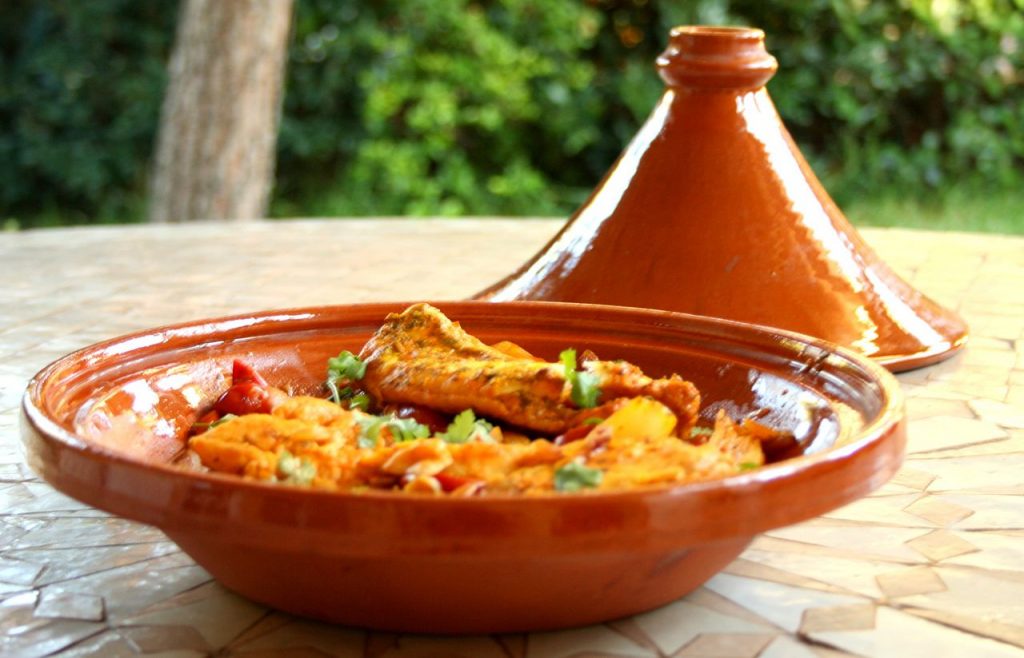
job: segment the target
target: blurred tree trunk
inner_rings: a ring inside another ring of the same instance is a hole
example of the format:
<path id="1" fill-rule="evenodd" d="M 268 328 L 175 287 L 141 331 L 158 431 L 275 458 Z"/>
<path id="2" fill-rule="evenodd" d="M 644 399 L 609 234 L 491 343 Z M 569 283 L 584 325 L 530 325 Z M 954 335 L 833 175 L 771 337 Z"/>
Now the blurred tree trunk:
<path id="1" fill-rule="evenodd" d="M 169 66 L 169 81 L 163 105 L 152 174 L 149 213 L 150 222 L 173 222 L 209 219 L 241 220 L 265 217 L 273 181 L 276 144 L 283 90 L 283 80 L 293 0 L 183 0 L 176 38 Z"/>

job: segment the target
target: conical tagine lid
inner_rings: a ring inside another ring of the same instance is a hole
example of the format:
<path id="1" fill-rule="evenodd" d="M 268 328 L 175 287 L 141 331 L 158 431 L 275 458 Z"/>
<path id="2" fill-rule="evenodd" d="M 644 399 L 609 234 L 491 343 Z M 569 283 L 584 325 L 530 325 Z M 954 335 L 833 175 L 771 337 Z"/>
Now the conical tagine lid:
<path id="1" fill-rule="evenodd" d="M 550 243 L 518 271 L 478 295 L 496 301 L 525 299 L 581 302 L 659 308 L 762 324 L 804 333 L 852 348 L 897 371 L 944 359 L 964 345 L 967 330 L 963 321 L 904 282 L 866 245 L 822 187 L 784 127 L 764 86 L 778 66 L 764 48 L 764 32 L 752 28 L 697 27 L 674 28 L 669 46 L 656 63 L 668 88 L 645 124 L 588 199 Z"/>

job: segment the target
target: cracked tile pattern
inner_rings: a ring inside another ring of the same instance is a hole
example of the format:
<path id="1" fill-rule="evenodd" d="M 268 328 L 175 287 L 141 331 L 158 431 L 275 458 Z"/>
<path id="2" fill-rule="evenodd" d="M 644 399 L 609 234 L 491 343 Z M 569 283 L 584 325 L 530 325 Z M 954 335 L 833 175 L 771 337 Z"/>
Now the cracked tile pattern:
<path id="1" fill-rule="evenodd" d="M 877 252 L 923 292 L 962 313 L 973 330 L 969 347 L 952 360 L 898 376 L 908 397 L 909 443 L 906 464 L 893 480 L 875 494 L 818 518 L 760 536 L 740 558 L 690 596 L 644 614 L 595 626 L 550 633 L 452 638 L 367 632 L 294 618 L 240 598 L 218 585 L 158 531 L 93 510 L 51 489 L 27 468 L 19 450 L 17 407 L 28 378 L 49 362 L 77 348 L 120 334 L 161 324 L 262 309 L 381 300 L 453 299 L 466 297 L 506 274 L 538 250 L 560 226 L 559 220 L 456 219 L 370 219 L 79 228 L 0 233 L 0 628 L 0 656 L 334 656 L 380 658 L 427 656 L 538 658 L 721 656 L 835 658 L 846 656 L 1024 656 L 1024 323 L 1024 238 L 867 228 L 861 233 Z"/>

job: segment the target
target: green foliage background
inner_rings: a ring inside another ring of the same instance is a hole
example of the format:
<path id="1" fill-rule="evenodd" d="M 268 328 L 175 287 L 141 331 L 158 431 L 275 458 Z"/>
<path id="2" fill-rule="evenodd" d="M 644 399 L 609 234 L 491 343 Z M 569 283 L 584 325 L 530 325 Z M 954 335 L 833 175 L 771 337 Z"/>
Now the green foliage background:
<path id="1" fill-rule="evenodd" d="M 1024 187 L 1024 0 L 886 0 L 698 0 L 690 3 L 665 0 L 379 0 L 296 0 L 273 208 L 274 215 L 444 214 L 565 215 L 586 196 L 650 111 L 663 88 L 652 66 L 673 24 L 745 24 L 764 28 L 781 69 L 768 88 L 791 131 L 840 205 L 869 199 L 942 199 L 949 188 L 1015 195 Z M 22 226 L 140 220 L 144 213 L 145 184 L 177 15 L 176 2 L 8 0 L 0 8 L 0 217 Z"/>

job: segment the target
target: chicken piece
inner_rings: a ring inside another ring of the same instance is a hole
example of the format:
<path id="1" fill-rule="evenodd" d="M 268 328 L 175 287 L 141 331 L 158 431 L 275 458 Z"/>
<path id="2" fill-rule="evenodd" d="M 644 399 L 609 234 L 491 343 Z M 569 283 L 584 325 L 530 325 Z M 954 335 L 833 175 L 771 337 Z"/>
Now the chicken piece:
<path id="1" fill-rule="evenodd" d="M 371 396 L 382 403 L 412 403 L 451 413 L 470 408 L 479 414 L 542 433 L 557 434 L 577 425 L 589 412 L 576 407 L 571 400 L 571 384 L 567 381 L 563 364 L 541 361 L 520 348 L 514 350 L 507 343 L 495 348 L 466 333 L 457 322 L 452 322 L 437 309 L 427 304 L 417 304 L 398 314 L 392 314 L 363 348 L 360 357 L 367 365 L 361 384 Z M 694 385 L 676 375 L 663 379 L 651 379 L 635 366 L 622 362 L 592 361 L 584 362 L 583 369 L 596 375 L 603 403 L 622 397 L 650 396 L 663 403 L 678 417 L 680 431 L 685 432 L 693 425 L 699 406 L 699 394 Z"/>
<path id="2" fill-rule="evenodd" d="M 765 462 L 765 457 L 758 434 L 765 437 L 775 437 L 781 434 L 763 425 L 747 420 L 741 424 L 734 421 L 727 416 L 723 410 L 719 410 L 716 416 L 714 427 L 712 433 L 706 441 L 706 445 L 713 446 L 743 468 L 750 468 L 762 466 Z"/>

